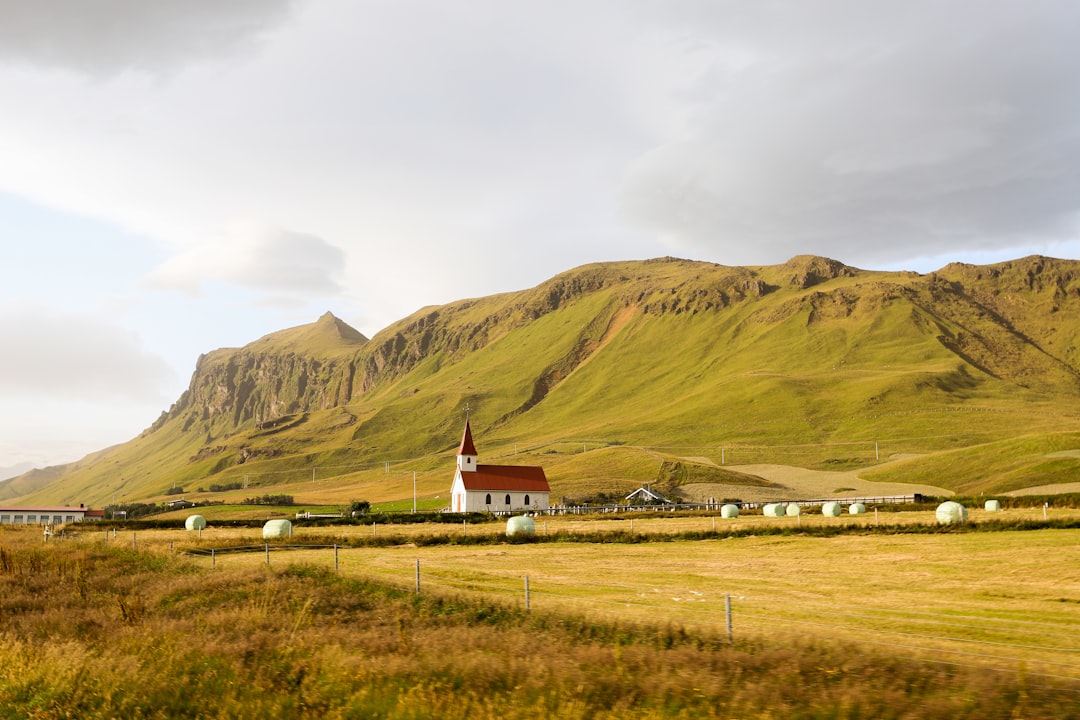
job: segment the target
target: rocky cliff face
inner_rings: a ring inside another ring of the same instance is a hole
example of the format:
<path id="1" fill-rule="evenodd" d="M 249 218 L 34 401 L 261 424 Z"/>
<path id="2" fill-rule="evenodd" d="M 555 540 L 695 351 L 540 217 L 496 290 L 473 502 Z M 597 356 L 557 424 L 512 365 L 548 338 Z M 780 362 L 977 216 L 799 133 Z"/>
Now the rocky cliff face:
<path id="1" fill-rule="evenodd" d="M 156 428 L 171 420 L 182 422 L 185 431 L 195 426 L 235 428 L 247 424 L 261 425 L 287 415 L 334 407 L 348 402 L 353 393 L 354 364 L 351 357 L 368 342 L 366 337 L 328 313 L 313 324 L 272 334 L 239 349 L 222 349 L 200 356 L 188 388 L 170 410 L 155 423 Z"/>

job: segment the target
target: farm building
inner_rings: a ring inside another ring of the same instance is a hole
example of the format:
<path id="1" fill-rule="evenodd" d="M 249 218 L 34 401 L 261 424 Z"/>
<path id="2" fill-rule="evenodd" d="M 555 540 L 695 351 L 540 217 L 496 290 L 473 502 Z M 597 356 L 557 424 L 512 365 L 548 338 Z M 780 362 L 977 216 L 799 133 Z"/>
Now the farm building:
<path id="1" fill-rule="evenodd" d="M 90 510 L 81 505 L 77 507 L 58 506 L 20 507 L 0 507 L 0 524 L 56 524 L 86 521 L 96 521 L 104 519 L 104 510 Z"/>
<path id="2" fill-rule="evenodd" d="M 460 446 L 457 453 L 457 466 L 451 490 L 451 511 L 456 512 L 506 512 L 528 510 L 545 510 L 549 508 L 550 488 L 542 466 L 510 466 L 477 464 L 478 456 L 472 437 L 470 425 L 467 420 Z"/>

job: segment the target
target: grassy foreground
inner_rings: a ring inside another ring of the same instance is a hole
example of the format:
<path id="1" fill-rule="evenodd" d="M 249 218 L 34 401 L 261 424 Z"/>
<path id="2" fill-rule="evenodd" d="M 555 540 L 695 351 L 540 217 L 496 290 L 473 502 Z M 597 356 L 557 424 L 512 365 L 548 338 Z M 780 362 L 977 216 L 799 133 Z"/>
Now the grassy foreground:
<path id="1" fill-rule="evenodd" d="M 37 532 L 3 529 L 0 538 L 0 714 L 13 718 L 181 717 L 592 718 L 647 717 L 799 718 L 1078 718 L 1075 684 L 1053 688 L 1019 674 L 996 673 L 961 665 L 929 664 L 835 640 L 771 638 L 740 639 L 731 647 L 722 636 L 688 631 L 669 622 L 597 621 L 566 613 L 526 612 L 479 599 L 436 593 L 419 595 L 305 564 L 204 569 L 178 556 L 95 542 L 42 544 Z"/>

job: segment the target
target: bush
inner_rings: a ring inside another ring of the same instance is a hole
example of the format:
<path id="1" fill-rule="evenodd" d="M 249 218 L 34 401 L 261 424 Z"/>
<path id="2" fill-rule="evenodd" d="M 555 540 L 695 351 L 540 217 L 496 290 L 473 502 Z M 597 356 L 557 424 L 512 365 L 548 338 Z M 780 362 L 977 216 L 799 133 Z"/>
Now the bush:
<path id="1" fill-rule="evenodd" d="M 221 492 L 242 489 L 243 485 L 240 481 L 221 484 L 209 484 L 209 492 Z"/>
<path id="2" fill-rule="evenodd" d="M 294 505 L 294 497 L 290 495 L 280 494 L 271 495 L 267 494 L 260 497 L 245 498 L 241 503 L 247 505 L 263 505 L 286 506 Z"/>

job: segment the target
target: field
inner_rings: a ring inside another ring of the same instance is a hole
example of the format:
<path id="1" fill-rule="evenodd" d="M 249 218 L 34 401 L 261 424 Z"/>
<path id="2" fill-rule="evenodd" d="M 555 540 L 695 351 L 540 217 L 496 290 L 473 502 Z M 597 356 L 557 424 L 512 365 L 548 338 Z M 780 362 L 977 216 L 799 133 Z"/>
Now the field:
<path id="1" fill-rule="evenodd" d="M 502 523 L 296 527 L 293 538 L 264 542 L 259 528 L 208 527 L 205 531 L 74 528 L 45 542 L 35 528 L 0 527 L 0 716 L 16 718 L 269 718 L 869 718 L 1080 718 L 1080 509 L 1032 507 L 989 513 L 976 509 L 963 529 L 940 529 L 929 511 L 882 512 L 859 516 L 720 519 L 704 514 L 674 517 L 650 513 L 540 517 L 534 541 L 507 542 Z"/>
<path id="2" fill-rule="evenodd" d="M 205 570 L 230 571 L 304 563 L 401 588 L 444 596 L 460 595 L 537 611 L 576 615 L 602 622 L 665 622 L 708 635 L 727 634 L 726 603 L 731 602 L 732 636 L 740 640 L 843 640 L 867 648 L 880 647 L 923 662 L 987 668 L 1008 674 L 1020 672 L 1052 682 L 1067 680 L 1080 693 L 1080 643 L 1074 629 L 1080 626 L 1080 529 L 1058 529 L 961 532 L 935 530 L 933 511 L 906 511 L 828 518 L 818 514 L 776 519 L 751 514 L 729 521 L 709 515 L 662 517 L 657 514 L 556 516 L 536 520 L 540 543 L 516 544 L 497 541 L 505 528 L 502 522 L 466 525 L 419 524 L 348 527 L 297 527 L 293 539 L 264 546 L 258 528 L 209 528 L 199 535 L 179 530 L 88 536 L 82 542 L 130 544 L 166 553 L 201 552 L 192 560 Z M 1017 508 L 995 513 L 973 510 L 970 519 L 975 525 L 1080 520 L 1080 509 Z M 493 541 L 486 544 L 455 544 L 484 537 Z M 814 536 L 814 530 L 837 530 L 834 536 Z M 451 544 L 433 544 L 432 537 L 443 535 Z M 698 533 L 704 540 L 681 539 Z M 250 552 L 229 552 L 243 546 Z"/>

